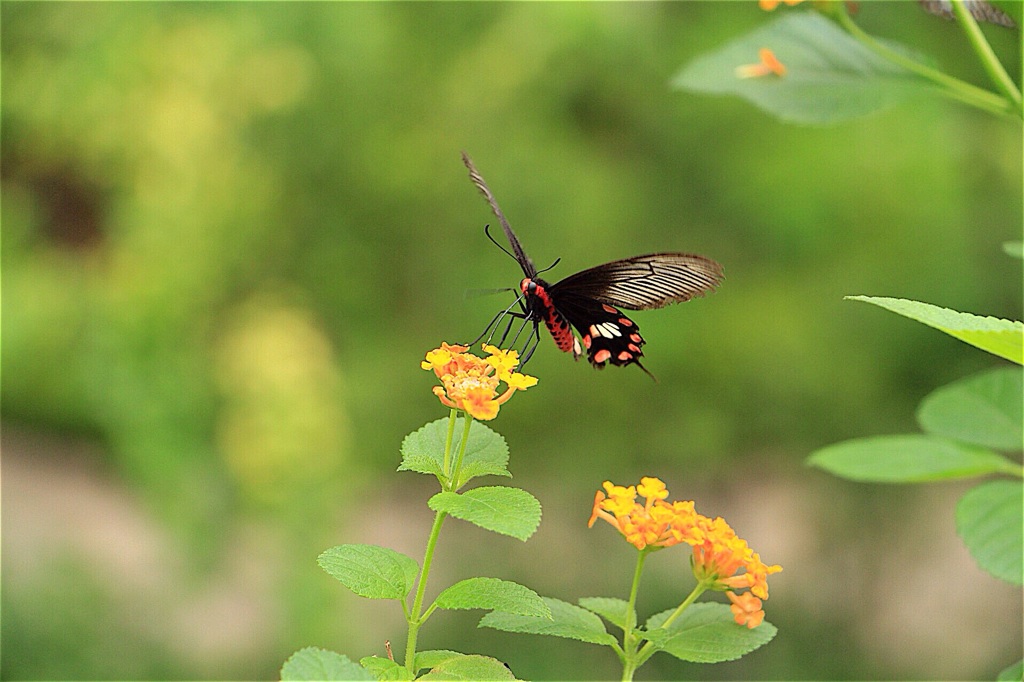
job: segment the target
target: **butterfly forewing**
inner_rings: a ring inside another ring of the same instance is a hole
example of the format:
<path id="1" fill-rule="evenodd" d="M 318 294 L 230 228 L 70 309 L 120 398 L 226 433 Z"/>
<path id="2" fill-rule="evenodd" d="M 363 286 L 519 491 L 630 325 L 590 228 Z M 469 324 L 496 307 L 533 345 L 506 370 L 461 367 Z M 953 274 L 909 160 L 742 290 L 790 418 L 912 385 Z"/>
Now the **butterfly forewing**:
<path id="1" fill-rule="evenodd" d="M 469 172 L 470 178 L 487 200 L 493 212 L 498 219 L 511 246 L 516 260 L 518 261 L 526 276 L 532 278 L 537 275 L 537 271 L 531 260 L 526 254 L 500 208 L 493 194 L 467 154 L 462 151 L 462 159 Z"/>
<path id="2" fill-rule="evenodd" d="M 633 310 L 659 308 L 674 303 L 683 302 L 715 290 L 723 276 L 721 266 L 713 260 L 696 254 L 674 253 L 658 253 L 633 257 L 600 265 L 569 276 L 550 287 L 550 295 L 557 301 L 570 296 L 594 299 L 602 303 Z"/>

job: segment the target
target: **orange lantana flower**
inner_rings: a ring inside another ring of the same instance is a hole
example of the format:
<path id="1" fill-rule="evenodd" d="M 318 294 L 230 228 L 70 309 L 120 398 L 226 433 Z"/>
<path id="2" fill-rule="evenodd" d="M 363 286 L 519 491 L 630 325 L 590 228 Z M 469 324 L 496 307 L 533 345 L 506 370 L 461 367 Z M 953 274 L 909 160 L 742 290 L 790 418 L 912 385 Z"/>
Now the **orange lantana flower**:
<path id="1" fill-rule="evenodd" d="M 725 593 L 732 603 L 730 608 L 737 624 L 744 625 L 750 629 L 753 629 L 762 623 L 765 615 L 762 606 L 762 601 L 749 592 L 738 595 L 730 590 Z"/>
<path id="2" fill-rule="evenodd" d="M 644 477 L 638 486 L 622 487 L 607 481 L 603 484 L 604 491 L 596 492 L 589 527 L 600 518 L 611 524 L 632 544 L 640 550 L 659 548 L 685 543 L 693 546 L 691 563 L 695 577 L 709 589 L 725 591 L 733 603 L 732 610 L 737 623 L 752 628 L 760 624 L 765 616 L 760 601 L 768 598 L 767 577 L 782 570 L 780 565 L 765 565 L 744 539 L 738 537 L 726 521 L 720 517 L 712 519 L 696 513 L 693 501 L 666 502 L 668 491 L 658 478 Z M 636 501 L 638 496 L 646 498 L 643 505 Z M 735 591 L 745 588 L 750 591 L 740 594 Z"/>
<path id="3" fill-rule="evenodd" d="M 504 351 L 492 346 L 483 347 L 490 357 L 482 358 L 467 352 L 469 347 L 442 343 L 440 348 L 429 351 L 421 363 L 423 369 L 433 371 L 443 385 L 432 388 L 434 393 L 444 405 L 464 411 L 475 419 L 490 420 L 496 416 L 501 405 L 508 401 L 517 390 L 525 390 L 538 382 L 536 378 L 512 371 L 519 363 L 517 350 Z M 507 387 L 499 394 L 498 387 L 503 381 Z"/>
<path id="4" fill-rule="evenodd" d="M 592 527 L 598 518 L 605 520 L 621 532 L 626 540 L 641 550 L 650 547 L 667 547 L 683 542 L 694 544 L 701 540 L 702 532 L 697 526 L 697 517 L 692 502 L 664 502 L 669 493 L 661 480 L 651 477 L 643 477 L 639 486 L 621 487 L 606 481 L 603 486 L 608 495 L 598 490 L 588 525 Z M 636 503 L 637 494 L 647 499 L 644 504 Z"/>
<path id="5" fill-rule="evenodd" d="M 745 540 L 738 537 L 726 521 L 720 517 L 713 520 L 701 516 L 706 533 L 704 542 L 694 546 L 693 562 L 695 575 L 700 579 L 715 581 L 714 589 L 730 589 L 749 588 L 753 594 L 763 599 L 768 598 L 767 576 L 782 570 L 779 565 L 768 566 L 763 563 L 757 553 L 753 552 Z M 741 569 L 745 571 L 741 574 L 737 573 Z"/>

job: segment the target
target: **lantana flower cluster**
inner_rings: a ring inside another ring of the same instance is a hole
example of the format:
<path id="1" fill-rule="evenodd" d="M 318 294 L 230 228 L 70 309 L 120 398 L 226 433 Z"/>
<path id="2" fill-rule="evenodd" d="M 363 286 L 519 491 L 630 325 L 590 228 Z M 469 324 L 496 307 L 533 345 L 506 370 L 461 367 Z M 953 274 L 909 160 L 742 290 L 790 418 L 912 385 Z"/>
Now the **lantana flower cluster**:
<path id="1" fill-rule="evenodd" d="M 490 420 L 497 416 L 500 406 L 509 400 L 516 391 L 525 390 L 537 383 L 537 378 L 513 371 L 519 365 L 518 350 L 504 350 L 485 344 L 482 349 L 488 353 L 488 357 L 482 358 L 467 352 L 470 347 L 443 343 L 440 348 L 429 351 L 420 366 L 426 370 L 433 370 L 442 385 L 433 387 L 433 392 L 445 406 L 461 410 L 477 420 Z M 506 385 L 504 391 L 499 393 L 499 386 L 502 382 Z"/>
<path id="2" fill-rule="evenodd" d="M 767 576 L 783 570 L 779 565 L 765 565 L 743 538 L 738 537 L 726 521 L 720 517 L 712 519 L 696 512 L 692 501 L 667 502 L 668 492 L 662 480 L 645 476 L 637 486 L 619 486 L 607 481 L 603 484 L 604 490 L 596 493 L 592 514 L 588 525 L 592 527 L 599 517 L 612 525 L 639 550 L 653 550 L 684 543 L 692 547 L 692 566 L 695 577 L 709 589 L 725 591 L 732 604 L 731 609 L 737 623 L 753 629 L 763 622 L 762 600 L 768 598 Z M 638 496 L 646 499 L 642 504 L 636 500 Z M 735 592 L 745 588 L 749 591 L 741 593 Z"/>

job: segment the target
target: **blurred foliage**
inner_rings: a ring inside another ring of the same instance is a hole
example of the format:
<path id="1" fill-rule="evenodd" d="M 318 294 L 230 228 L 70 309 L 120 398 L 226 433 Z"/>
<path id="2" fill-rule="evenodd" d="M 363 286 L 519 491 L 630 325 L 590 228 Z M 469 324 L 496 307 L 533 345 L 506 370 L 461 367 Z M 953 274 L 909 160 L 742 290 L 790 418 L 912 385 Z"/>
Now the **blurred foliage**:
<path id="1" fill-rule="evenodd" d="M 830 130 L 782 126 L 739 101 L 671 92 L 668 79 L 693 57 L 765 21 L 755 3 L 563 4 L 559 3 L 125 4 L 24 2 L 2 6 L 3 425 L 102 443 L 107 465 L 171 529 L 191 581 L 166 590 L 195 590 L 220 569 L 245 529 L 260 528 L 246 562 L 273 566 L 273 644 L 239 653 L 216 669 L 177 652 L 158 636 L 131 650 L 141 660 L 108 668 L 63 653 L 123 636 L 126 598 L 83 571 L 78 585 L 62 571 L 27 586 L 4 572 L 4 678 L 272 676 L 289 653 L 310 643 L 361 655 L 379 652 L 392 615 L 361 611 L 314 564 L 319 551 L 340 541 L 373 542 L 418 523 L 426 491 L 394 471 L 403 435 L 442 414 L 417 363 L 439 341 L 471 340 L 511 295 L 465 297 L 467 290 L 516 285 L 519 269 L 482 235 L 491 214 L 466 176 L 458 151 L 470 152 L 538 267 L 562 258 L 551 280 L 602 261 L 656 250 L 693 250 L 722 262 L 727 278 L 718 294 L 677 307 L 635 316 L 649 342 L 646 363 L 660 384 L 636 371 L 592 371 L 543 341 L 529 368 L 542 382 L 496 425 L 511 443 L 513 474 L 546 505 L 540 536 L 523 550 L 486 537 L 494 556 L 463 551 L 475 574 L 504 575 L 558 597 L 621 592 L 615 571 L 563 573 L 604 545 L 580 532 L 599 482 L 654 474 L 716 515 L 751 494 L 768 500 L 775 485 L 809 476 L 823 513 L 790 533 L 814 533 L 823 551 L 869 552 L 856 534 L 865 503 L 892 509 L 915 502 L 828 481 L 801 468 L 808 451 L 843 438 L 912 429 L 913 407 L 928 390 L 992 364 L 989 358 L 941 335 L 842 301 L 847 294 L 893 295 L 998 317 L 1020 318 L 1020 264 L 1000 249 L 1021 230 L 1021 129 L 944 102 L 922 102 Z M 783 633 L 771 648 L 720 670 L 658 663 L 663 677 L 930 677 L 929 660 L 885 662 L 850 645 L 869 613 L 824 614 L 793 601 L 769 617 Z M 914 45 L 960 77 L 983 83 L 956 26 L 903 3 L 862 3 L 857 20 L 869 31 Z M 499 656 L 523 677 L 569 677 L 583 649 L 475 630 L 469 616 L 452 619 L 442 644 Z M 773 596 L 807 588 L 810 577 L 765 547 L 762 555 L 787 567 Z M 985 27 L 1005 63 L 1020 64 L 1018 32 Z M 993 677 L 1003 655 L 986 668 L 959 668 L 955 677 Z M 56 627 L 67 611 L 81 627 Z"/>

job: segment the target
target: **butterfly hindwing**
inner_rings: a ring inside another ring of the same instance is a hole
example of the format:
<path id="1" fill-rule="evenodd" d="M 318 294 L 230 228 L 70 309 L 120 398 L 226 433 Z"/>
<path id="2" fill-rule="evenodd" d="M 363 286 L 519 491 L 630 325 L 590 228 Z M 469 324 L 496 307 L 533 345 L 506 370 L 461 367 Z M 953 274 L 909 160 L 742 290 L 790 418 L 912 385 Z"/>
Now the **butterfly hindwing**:
<path id="1" fill-rule="evenodd" d="M 561 298 L 556 305 L 558 309 L 578 332 L 583 346 L 592 365 L 601 369 L 608 363 L 618 366 L 624 366 L 630 364 L 640 364 L 639 359 L 643 354 L 641 349 L 646 341 L 641 335 L 635 322 L 615 307 L 592 298 L 577 296 L 569 292 Z"/>

